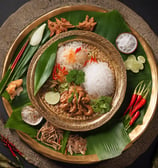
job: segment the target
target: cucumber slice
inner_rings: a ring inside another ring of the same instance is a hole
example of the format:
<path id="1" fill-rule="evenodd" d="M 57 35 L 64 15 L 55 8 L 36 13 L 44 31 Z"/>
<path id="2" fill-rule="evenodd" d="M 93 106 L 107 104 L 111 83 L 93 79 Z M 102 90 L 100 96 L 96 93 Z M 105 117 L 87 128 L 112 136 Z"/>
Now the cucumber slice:
<path id="1" fill-rule="evenodd" d="M 145 58 L 142 56 L 138 56 L 137 59 L 141 64 L 142 62 L 142 64 L 146 62 Z"/>
<path id="2" fill-rule="evenodd" d="M 138 61 L 135 56 L 136 55 L 130 55 L 124 63 L 127 70 L 131 70 L 132 72 L 137 73 L 140 71 L 138 70 L 143 70 L 144 68 L 144 66 L 142 62 L 144 62 L 144 59 L 143 58 L 145 57 L 141 58 L 142 56 L 138 58 L 142 61 Z"/>
<path id="3" fill-rule="evenodd" d="M 48 91 L 50 92 L 45 93 L 45 99 L 48 104 L 54 105 L 58 103 L 60 99 L 60 93 L 58 92 Z"/>

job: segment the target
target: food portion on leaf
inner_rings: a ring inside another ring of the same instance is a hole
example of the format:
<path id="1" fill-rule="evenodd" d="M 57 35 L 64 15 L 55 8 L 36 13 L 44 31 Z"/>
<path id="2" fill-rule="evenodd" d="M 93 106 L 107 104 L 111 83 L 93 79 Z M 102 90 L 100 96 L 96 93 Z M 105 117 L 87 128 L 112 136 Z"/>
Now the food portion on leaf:
<path id="1" fill-rule="evenodd" d="M 65 152 L 63 153 L 73 155 L 74 153 L 77 154 L 81 154 L 85 155 L 86 153 L 87 147 L 87 143 L 86 139 L 85 139 L 80 136 L 76 134 L 75 135 L 71 134 L 69 136 L 69 133 L 65 133 L 64 130 L 63 130 L 52 125 L 50 122 L 46 121 L 44 125 L 38 130 L 37 135 L 37 140 L 50 147 L 58 151 L 64 152 L 61 150 L 65 149 Z M 65 134 L 65 138 L 64 136 Z"/>
<path id="2" fill-rule="evenodd" d="M 76 26 L 77 28 L 88 31 L 93 31 L 94 28 L 97 23 L 97 22 L 94 21 L 94 17 L 89 18 L 89 17 L 87 14 L 86 17 L 84 21 L 83 22 L 79 22 L 79 25 Z"/>
<path id="3" fill-rule="evenodd" d="M 145 58 L 142 56 L 138 56 L 138 57 L 137 59 L 135 55 L 131 55 L 129 56 L 128 57 L 125 61 L 124 64 L 125 62 L 125 66 L 127 70 L 130 70 L 134 73 L 138 73 L 139 71 L 144 69 L 144 65 L 143 65 L 145 62 Z"/>
<path id="4" fill-rule="evenodd" d="M 57 18 L 55 18 L 56 22 L 52 22 L 51 20 L 48 20 L 48 27 L 50 31 L 50 37 L 51 37 L 55 34 L 61 34 L 59 33 L 64 32 L 68 31 L 69 28 L 74 28 L 74 26 L 68 21 L 64 18 L 60 18 L 62 19 L 60 20 Z"/>
<path id="5" fill-rule="evenodd" d="M 66 148 L 68 153 L 69 151 L 70 155 L 76 154 L 80 154 L 84 155 L 86 154 L 87 146 L 87 140 L 80 136 L 76 134 L 74 135 L 71 134 L 68 139 L 67 145 Z"/>
<path id="6" fill-rule="evenodd" d="M 11 99 L 14 99 L 16 97 L 14 96 L 19 96 L 20 94 L 23 90 L 22 83 L 23 85 L 23 80 L 21 79 L 17 79 L 19 80 L 12 81 L 9 83 L 6 89 L 6 90 L 10 96 Z"/>
<path id="7" fill-rule="evenodd" d="M 58 128 L 54 127 L 51 123 L 47 121 L 39 130 L 37 134 L 37 140 L 42 142 L 44 144 L 51 147 L 56 150 L 60 150 L 61 148 L 61 144 L 60 144 L 63 138 L 63 135 L 64 131 Z"/>

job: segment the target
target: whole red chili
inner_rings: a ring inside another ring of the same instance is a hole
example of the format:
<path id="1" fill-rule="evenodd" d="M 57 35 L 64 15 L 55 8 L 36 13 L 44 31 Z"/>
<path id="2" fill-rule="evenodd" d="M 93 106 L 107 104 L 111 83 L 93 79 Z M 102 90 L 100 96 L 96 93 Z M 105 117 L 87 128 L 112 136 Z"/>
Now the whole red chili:
<path id="1" fill-rule="evenodd" d="M 11 143 L 8 139 L 9 138 L 6 138 L 2 135 L 0 133 L 0 139 L 4 144 L 7 148 L 8 147 L 14 157 L 16 157 L 15 151 L 16 152 L 20 155 L 23 156 L 23 154 L 16 148 L 14 144 Z"/>
<path id="2" fill-rule="evenodd" d="M 141 114 L 139 113 L 141 112 L 137 111 L 130 121 L 129 124 L 130 126 L 133 125 L 133 124 L 139 116 Z"/>

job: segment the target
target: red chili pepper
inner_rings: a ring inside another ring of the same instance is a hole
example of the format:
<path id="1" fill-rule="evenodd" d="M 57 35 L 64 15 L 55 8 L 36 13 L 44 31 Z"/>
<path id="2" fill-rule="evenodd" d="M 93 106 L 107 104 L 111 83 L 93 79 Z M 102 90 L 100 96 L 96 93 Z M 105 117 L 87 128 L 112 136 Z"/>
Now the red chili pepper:
<path id="1" fill-rule="evenodd" d="M 139 113 L 141 112 L 137 111 L 130 121 L 129 124 L 130 126 L 133 125 L 133 124 L 139 116 L 141 114 Z"/>
<path id="2" fill-rule="evenodd" d="M 68 72 L 65 67 L 61 68 L 60 64 L 56 64 L 53 70 L 52 77 L 54 80 L 59 80 L 57 81 L 62 82 L 64 79 L 65 75 L 69 74 L 68 73 Z"/>
<path id="3" fill-rule="evenodd" d="M 7 146 L 14 157 L 16 157 L 16 155 L 11 146 L 8 144 Z"/>
<path id="4" fill-rule="evenodd" d="M 81 50 L 81 47 L 80 47 L 76 49 L 75 54 Z"/>
<path id="5" fill-rule="evenodd" d="M 84 66 L 84 67 L 89 63 L 96 62 L 97 64 L 97 61 L 95 57 L 91 56 L 91 58 L 90 59 L 85 61 Z"/>
<path id="6" fill-rule="evenodd" d="M 129 105 L 125 111 L 123 115 L 124 115 L 131 109 L 134 104 L 134 102 L 135 102 L 138 95 L 137 93 L 137 89 L 140 88 L 143 82 L 142 80 L 141 82 L 139 82 L 135 89 L 130 102 Z"/>
<path id="7" fill-rule="evenodd" d="M 139 102 L 143 97 L 143 96 L 145 89 L 145 84 L 142 89 L 141 87 L 140 87 L 137 93 L 137 95 L 138 95 L 135 103 L 133 107 L 134 108 Z"/>
<path id="8" fill-rule="evenodd" d="M 16 157 L 14 152 L 16 152 L 20 155 L 23 156 L 23 153 L 22 153 L 16 148 L 14 144 L 11 143 L 8 139 L 1 135 L 0 136 L 0 140 L 5 144 L 3 145 L 7 146 L 13 155 L 14 156 Z"/>
<path id="9" fill-rule="evenodd" d="M 131 118 L 135 112 L 145 105 L 146 101 L 145 97 L 144 99 L 143 97 L 141 100 L 135 107 L 131 112 L 130 115 Z"/>
<path id="10" fill-rule="evenodd" d="M 125 111 L 123 115 L 125 115 L 133 105 L 137 97 L 137 94 L 133 94 L 129 105 Z"/>
<path id="11" fill-rule="evenodd" d="M 23 46 L 19 52 L 13 63 L 11 67 L 12 71 L 14 69 L 17 63 L 21 57 L 25 50 L 29 42 L 29 39 L 28 39 Z"/>
<path id="12" fill-rule="evenodd" d="M 146 92 L 145 95 L 142 97 L 142 99 L 135 105 L 132 111 L 131 110 L 130 117 L 132 117 L 135 112 L 137 111 L 141 108 L 146 104 L 146 98 L 149 92 L 149 90 L 150 90 L 149 87 L 146 89 Z M 149 86 L 149 85 L 148 85 Z"/>
<path id="13" fill-rule="evenodd" d="M 67 146 L 65 150 L 65 155 L 67 155 L 68 151 L 68 150 Z"/>

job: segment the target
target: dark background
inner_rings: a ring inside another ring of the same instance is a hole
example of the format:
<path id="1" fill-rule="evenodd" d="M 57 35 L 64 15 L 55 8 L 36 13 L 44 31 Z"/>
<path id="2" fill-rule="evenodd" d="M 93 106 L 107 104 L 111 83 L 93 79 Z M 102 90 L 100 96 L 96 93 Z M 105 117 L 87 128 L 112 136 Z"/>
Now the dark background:
<path id="1" fill-rule="evenodd" d="M 156 34 L 158 35 L 158 1 L 156 0 L 120 0 L 121 2 L 125 4 L 130 8 L 134 10 L 137 14 L 143 17 L 143 18 L 148 24 L 155 33 Z M 155 155 L 156 149 L 158 146 L 158 136 L 150 146 L 147 151 L 138 158 L 137 159 L 133 164 L 128 167 L 129 168 L 152 168 L 152 164 L 153 158 Z M 4 23 L 7 18 L 21 6 L 25 3 L 29 1 L 30 0 L 0 0 L 0 26 Z M 0 144 L 0 152 L 5 152 L 3 151 L 7 152 L 7 149 Z M 0 101 L 0 106 L 1 112 L 3 112 L 4 114 L 5 111 L 2 106 L 1 102 Z M 27 168 L 31 168 L 32 166 L 25 163 L 25 167 Z M 10 156 L 6 153 L 7 155 L 8 158 Z M 4 116 L 5 118 L 8 116 Z M 142 148 L 144 147 L 139 147 Z"/>

